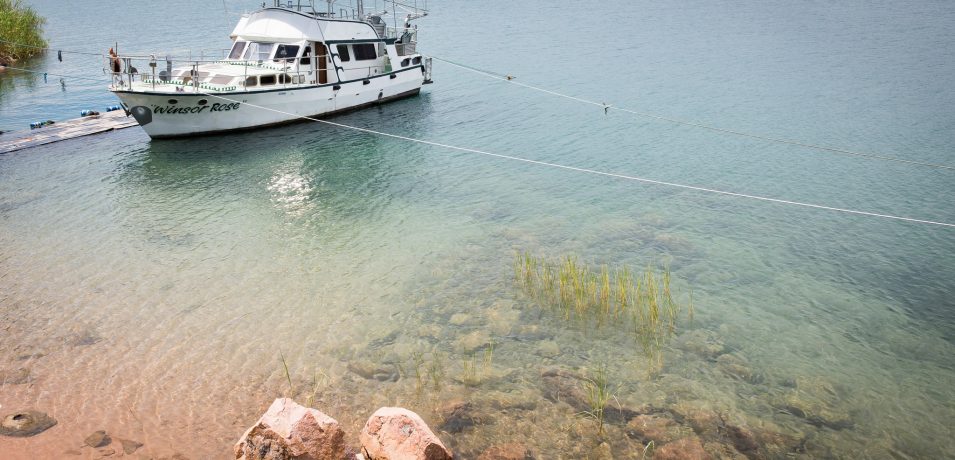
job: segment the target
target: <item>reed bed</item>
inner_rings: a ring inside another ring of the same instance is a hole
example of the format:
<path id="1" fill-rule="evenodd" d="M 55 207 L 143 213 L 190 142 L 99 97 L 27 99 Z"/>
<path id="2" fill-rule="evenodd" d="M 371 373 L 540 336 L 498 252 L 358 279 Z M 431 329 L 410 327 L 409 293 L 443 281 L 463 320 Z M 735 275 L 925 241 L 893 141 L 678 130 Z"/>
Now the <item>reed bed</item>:
<path id="1" fill-rule="evenodd" d="M 575 256 L 565 256 L 555 261 L 533 255 L 528 252 L 518 252 L 515 257 L 514 267 L 515 279 L 525 293 L 543 307 L 555 310 L 566 321 L 576 320 L 599 327 L 611 322 L 615 324 L 627 324 L 649 360 L 651 373 L 663 368 L 662 349 L 676 331 L 678 321 L 685 309 L 689 318 L 693 316 L 692 298 L 685 307 L 674 300 L 674 293 L 671 287 L 671 274 L 668 266 L 659 271 L 648 265 L 644 270 L 637 272 L 626 266 L 615 268 L 604 265 L 594 268 L 582 263 Z"/>
<path id="2" fill-rule="evenodd" d="M 42 38 L 41 27 L 45 23 L 45 19 L 38 15 L 31 7 L 24 5 L 21 0 L 0 0 L 0 52 L 0 64 L 12 64 L 19 60 L 42 53 L 47 45 L 46 41 Z"/>

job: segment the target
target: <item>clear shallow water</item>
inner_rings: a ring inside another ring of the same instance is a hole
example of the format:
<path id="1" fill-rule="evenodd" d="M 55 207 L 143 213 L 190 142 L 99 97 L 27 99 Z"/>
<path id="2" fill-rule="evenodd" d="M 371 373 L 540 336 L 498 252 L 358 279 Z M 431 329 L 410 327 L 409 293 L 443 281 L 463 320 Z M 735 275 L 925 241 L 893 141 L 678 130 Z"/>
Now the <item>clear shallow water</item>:
<path id="1" fill-rule="evenodd" d="M 193 458 L 226 457 L 237 438 L 287 386 L 279 354 L 286 355 L 299 401 L 315 391 L 315 405 L 343 422 L 354 440 L 365 418 L 380 405 L 400 404 L 417 411 L 435 426 L 453 430 L 442 407 L 459 398 L 473 401 L 479 423 L 443 437 L 467 459 L 489 444 L 521 440 L 547 458 L 587 458 L 599 442 L 591 423 L 565 402 L 549 401 L 551 367 L 582 373 L 608 362 L 619 405 L 636 410 L 649 406 L 682 415 L 714 409 L 730 424 L 764 434 L 763 456 L 793 452 L 811 457 L 936 458 L 951 456 L 955 390 L 953 289 L 955 285 L 955 234 L 951 230 L 714 196 L 508 162 L 309 124 L 237 135 L 155 143 L 135 129 L 0 156 L 0 367 L 9 383 L 0 386 L 0 411 L 36 407 L 61 421 L 46 437 L 0 440 L 0 449 L 14 457 L 60 457 L 95 429 L 144 442 L 147 456 L 182 453 Z M 476 3 L 439 4 L 422 24 L 422 47 L 430 54 L 516 76 L 521 81 L 625 107 L 747 131 L 929 162 L 955 164 L 952 6 L 947 4 L 618 4 L 611 19 L 603 11 L 581 12 L 577 4 L 511 5 L 504 15 Z M 336 118 L 340 123 L 558 163 L 760 195 L 954 223 L 952 172 L 852 158 L 693 129 L 602 110 L 493 81 L 435 62 L 435 84 L 419 97 Z M 678 288 L 693 291 L 697 318 L 681 327 L 659 375 L 648 380 L 645 360 L 623 330 L 589 331 L 542 312 L 513 285 L 511 265 L 515 249 L 552 257 L 573 253 L 593 264 L 670 263 Z M 130 27 L 140 31 L 135 51 L 218 46 L 230 30 L 219 6 L 169 3 L 164 25 L 120 4 L 66 15 L 58 2 L 36 3 L 48 18 L 51 41 L 106 49 Z M 1 126 L 27 124 L 26 107 L 65 114 L 114 101 L 94 85 L 68 83 L 66 94 L 56 85 L 18 86 L 2 94 Z M 476 387 L 461 384 L 471 342 L 496 342 L 492 364 Z M 643 448 L 622 423 L 612 423 L 605 438 L 617 458 L 637 457 Z M 417 352 L 446 370 L 440 389 L 416 387 L 412 355 Z M 52 57 L 44 65 L 98 71 L 100 64 Z M 363 378 L 369 366 L 401 376 L 396 382 Z M 793 408 L 814 411 L 830 424 L 794 412 Z M 700 350 L 714 343 L 729 359 Z"/>

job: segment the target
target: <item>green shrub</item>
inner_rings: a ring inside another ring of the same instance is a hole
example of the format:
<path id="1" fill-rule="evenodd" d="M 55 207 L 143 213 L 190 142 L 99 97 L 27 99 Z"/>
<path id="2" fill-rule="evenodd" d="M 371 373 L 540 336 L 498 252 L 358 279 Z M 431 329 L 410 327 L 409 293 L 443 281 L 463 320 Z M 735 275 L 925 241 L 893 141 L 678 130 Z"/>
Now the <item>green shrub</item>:
<path id="1" fill-rule="evenodd" d="M 38 15 L 31 7 L 23 5 L 22 0 L 0 0 L 0 41 L 0 64 L 11 64 L 19 60 L 37 55 L 43 52 L 47 44 L 42 36 L 41 29 L 46 20 Z"/>

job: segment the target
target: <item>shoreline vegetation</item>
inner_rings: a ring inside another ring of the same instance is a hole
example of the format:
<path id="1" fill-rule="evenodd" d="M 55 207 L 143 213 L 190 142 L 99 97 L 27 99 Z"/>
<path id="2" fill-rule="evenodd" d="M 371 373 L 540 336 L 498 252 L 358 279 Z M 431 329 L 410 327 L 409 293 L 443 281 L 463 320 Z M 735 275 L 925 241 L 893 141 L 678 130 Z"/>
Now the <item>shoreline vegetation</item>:
<path id="1" fill-rule="evenodd" d="M 0 0 L 0 65 L 9 65 L 21 60 L 35 56 L 43 53 L 48 44 L 42 35 L 42 27 L 47 20 L 38 14 L 29 6 L 24 5 L 21 0 Z"/>

